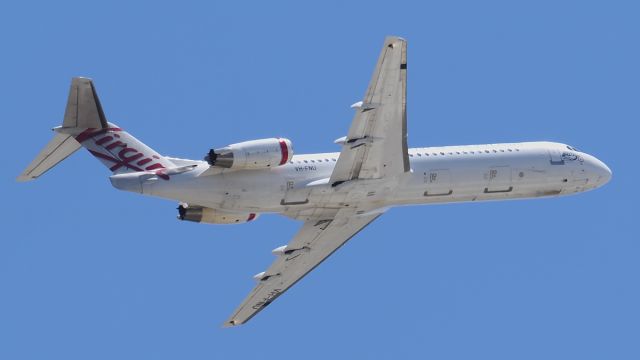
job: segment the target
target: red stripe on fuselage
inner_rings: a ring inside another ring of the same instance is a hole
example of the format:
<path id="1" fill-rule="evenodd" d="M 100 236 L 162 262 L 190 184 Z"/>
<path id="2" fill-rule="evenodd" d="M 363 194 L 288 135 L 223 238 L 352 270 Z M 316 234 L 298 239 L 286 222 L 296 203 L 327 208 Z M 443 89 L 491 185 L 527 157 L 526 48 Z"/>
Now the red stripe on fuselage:
<path id="1" fill-rule="evenodd" d="M 96 157 L 99 158 L 114 162 L 115 164 L 109 170 L 114 171 L 124 166 L 135 171 L 140 171 L 151 170 L 150 167 L 144 170 L 125 161 L 91 150 L 88 151 Z M 165 173 L 166 169 L 160 164 L 154 164 L 153 169 L 161 168 L 161 170 L 158 170 L 154 173 L 163 180 L 170 180 L 170 176 Z"/>
<path id="2" fill-rule="evenodd" d="M 109 169 L 112 171 L 114 171 L 123 166 L 124 166 L 133 170 L 138 171 L 142 171 L 144 170 L 140 168 L 135 166 L 116 158 L 88 149 L 89 152 L 96 157 L 99 158 L 114 162 L 116 164 Z"/>
<path id="3" fill-rule="evenodd" d="M 166 169 L 162 169 L 155 172 L 155 174 L 159 177 L 164 180 L 170 180 L 170 176 L 167 174 L 165 173 Z"/>
<path id="4" fill-rule="evenodd" d="M 124 142 L 117 140 L 109 144 L 108 143 L 116 138 L 120 138 L 120 135 L 114 133 L 113 137 L 108 135 L 96 141 L 95 144 L 106 150 L 110 155 L 89 149 L 87 149 L 91 154 L 98 158 L 113 162 L 114 164 L 109 169 L 114 172 L 122 167 L 125 167 L 135 171 L 142 171 L 161 170 L 166 168 L 160 163 L 153 163 L 143 169 L 132 164 L 134 162 L 141 166 L 153 161 L 152 159 L 147 157 L 136 148 L 130 147 Z M 91 128 L 87 129 L 76 136 L 76 140 L 81 143 L 89 139 L 105 133 L 122 131 L 122 128 L 112 127 L 110 128 L 97 129 Z M 165 180 L 169 180 L 169 175 L 161 171 L 155 173 L 161 178 Z M 116 154 L 114 154 L 116 148 L 123 148 Z M 160 159 L 157 155 L 152 155 L 153 158 Z"/>
<path id="5" fill-rule="evenodd" d="M 111 127 L 113 128 L 105 128 L 101 129 L 89 128 L 84 131 L 75 137 L 75 138 L 80 144 L 88 139 L 101 134 L 111 131 L 115 132 L 119 131 L 123 131 L 122 130 L 121 128 Z"/>

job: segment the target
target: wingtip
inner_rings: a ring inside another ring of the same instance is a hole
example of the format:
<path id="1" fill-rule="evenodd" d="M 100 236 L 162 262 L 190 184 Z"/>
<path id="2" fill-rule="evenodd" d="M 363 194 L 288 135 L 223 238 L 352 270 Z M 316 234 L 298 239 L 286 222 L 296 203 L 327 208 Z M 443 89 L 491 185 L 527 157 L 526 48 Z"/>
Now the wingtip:
<path id="1" fill-rule="evenodd" d="M 396 48 L 405 49 L 407 46 L 407 41 L 403 38 L 396 36 L 387 36 L 385 39 L 384 46 L 390 48 Z"/>
<path id="2" fill-rule="evenodd" d="M 402 37 L 393 35 L 389 35 L 386 37 L 387 41 L 401 41 L 406 42 L 406 39 Z"/>
<path id="3" fill-rule="evenodd" d="M 26 182 L 34 180 L 37 177 L 26 176 L 28 175 L 24 175 L 20 174 L 16 179 L 17 182 Z"/>
<path id="4" fill-rule="evenodd" d="M 241 325 L 241 323 L 239 323 L 235 320 L 229 320 L 224 323 L 222 327 L 225 328 L 235 327 L 239 325 Z"/>
<path id="5" fill-rule="evenodd" d="M 82 84 L 93 84 L 93 82 L 92 78 L 91 78 L 79 76 L 77 77 L 73 77 L 72 80 L 72 85 L 74 86 L 78 86 Z"/>

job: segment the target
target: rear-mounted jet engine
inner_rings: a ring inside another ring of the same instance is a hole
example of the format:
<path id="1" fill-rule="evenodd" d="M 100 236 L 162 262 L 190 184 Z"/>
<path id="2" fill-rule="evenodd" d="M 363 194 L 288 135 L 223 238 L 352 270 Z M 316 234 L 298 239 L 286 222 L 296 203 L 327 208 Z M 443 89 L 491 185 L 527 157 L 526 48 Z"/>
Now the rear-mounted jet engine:
<path id="1" fill-rule="evenodd" d="M 256 219 L 260 215 L 255 213 L 241 213 L 222 211 L 221 210 L 197 206 L 190 206 L 182 204 L 177 208 L 179 213 L 178 218 L 179 220 L 190 221 L 199 223 L 220 224 L 236 224 L 245 223 Z"/>
<path id="2" fill-rule="evenodd" d="M 235 169 L 261 169 L 280 166 L 285 164 L 293 157 L 293 150 L 291 140 L 283 138 L 269 138 L 249 141 L 233 144 L 227 146 L 219 149 L 211 149 L 204 159 L 212 166 Z"/>

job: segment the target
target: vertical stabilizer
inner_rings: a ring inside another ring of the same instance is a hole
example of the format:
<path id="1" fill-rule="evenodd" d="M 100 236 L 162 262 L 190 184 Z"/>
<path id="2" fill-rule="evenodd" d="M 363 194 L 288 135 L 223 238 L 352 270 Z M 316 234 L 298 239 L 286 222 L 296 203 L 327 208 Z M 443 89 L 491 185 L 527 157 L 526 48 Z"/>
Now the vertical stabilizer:
<path id="1" fill-rule="evenodd" d="M 109 127 L 93 83 L 91 79 L 80 77 L 72 78 L 72 83 L 70 89 L 66 108 L 62 128 L 89 128 L 100 129 Z"/>
<path id="2" fill-rule="evenodd" d="M 56 133 L 54 137 L 17 179 L 19 181 L 28 181 L 37 178 L 82 147 L 86 148 L 90 153 L 96 157 L 115 174 L 139 171 L 153 171 L 174 167 L 171 162 L 129 134 L 107 120 L 93 83 L 91 79 L 80 77 L 72 78 L 62 126 L 53 129 Z"/>

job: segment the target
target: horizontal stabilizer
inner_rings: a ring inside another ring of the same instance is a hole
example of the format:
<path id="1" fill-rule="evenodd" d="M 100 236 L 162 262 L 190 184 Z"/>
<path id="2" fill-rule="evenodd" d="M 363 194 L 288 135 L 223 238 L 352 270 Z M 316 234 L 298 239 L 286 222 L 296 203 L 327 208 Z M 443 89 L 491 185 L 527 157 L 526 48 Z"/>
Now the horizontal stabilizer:
<path id="1" fill-rule="evenodd" d="M 78 150 L 81 146 L 71 135 L 56 133 L 55 136 L 45 147 L 17 179 L 17 180 L 22 182 L 32 180 L 38 177 Z"/>

